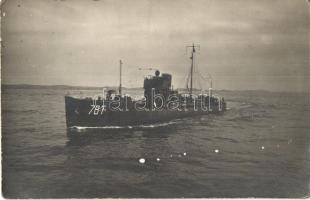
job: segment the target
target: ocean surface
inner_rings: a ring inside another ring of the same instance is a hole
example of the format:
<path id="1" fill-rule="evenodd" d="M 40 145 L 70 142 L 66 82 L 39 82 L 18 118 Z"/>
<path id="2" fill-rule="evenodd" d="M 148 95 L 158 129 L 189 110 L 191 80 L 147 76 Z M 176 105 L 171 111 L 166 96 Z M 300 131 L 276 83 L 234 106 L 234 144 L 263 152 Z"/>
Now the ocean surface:
<path id="1" fill-rule="evenodd" d="M 2 89 L 2 184 L 4 197 L 11 198 L 90 198 L 119 197 L 126 198 L 141 197 L 145 198 L 246 197 L 309 197 L 310 185 L 310 99 L 309 94 L 293 93 L 278 93 L 259 91 L 218 91 L 228 103 L 228 111 L 221 115 L 210 115 L 176 120 L 165 123 L 134 127 L 108 127 L 104 128 L 67 130 L 65 122 L 64 95 L 69 91 L 58 89 Z M 83 94 L 95 94 L 101 91 L 82 90 Z M 81 95 L 79 91 L 71 90 L 71 94 Z M 127 91 L 127 93 L 139 94 L 139 91 Z M 144 159 L 146 163 L 140 163 L 139 159 Z"/>

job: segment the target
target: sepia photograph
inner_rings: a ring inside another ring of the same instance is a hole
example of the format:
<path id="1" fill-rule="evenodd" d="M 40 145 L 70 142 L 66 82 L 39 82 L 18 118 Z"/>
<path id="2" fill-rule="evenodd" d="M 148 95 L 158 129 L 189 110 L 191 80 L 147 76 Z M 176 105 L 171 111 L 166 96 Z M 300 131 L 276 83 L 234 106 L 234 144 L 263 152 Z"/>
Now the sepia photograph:
<path id="1" fill-rule="evenodd" d="M 309 0 L 66 0 L 1 0 L 1 109 L 2 197 L 10 199 L 32 199 L 151 198 L 310 198 L 310 129 Z"/>

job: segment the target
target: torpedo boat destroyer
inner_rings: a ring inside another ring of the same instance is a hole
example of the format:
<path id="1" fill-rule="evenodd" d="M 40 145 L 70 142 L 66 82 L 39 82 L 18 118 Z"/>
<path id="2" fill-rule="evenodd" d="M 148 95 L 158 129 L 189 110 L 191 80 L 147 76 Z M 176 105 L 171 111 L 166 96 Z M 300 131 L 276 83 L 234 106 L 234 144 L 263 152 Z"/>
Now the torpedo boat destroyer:
<path id="1" fill-rule="evenodd" d="M 172 89 L 172 74 L 160 73 L 157 69 L 154 76 L 145 77 L 143 86 L 144 92 L 144 96 L 140 99 L 135 99 L 128 95 L 123 95 L 121 77 L 122 61 L 120 61 L 120 83 L 118 91 L 113 90 L 109 90 L 104 93 L 103 97 L 91 97 L 79 98 L 67 95 L 65 97 L 66 121 L 67 127 L 95 127 L 118 126 L 125 126 L 146 125 L 170 121 L 170 120 L 214 113 L 223 113 L 226 109 L 226 102 L 221 98 L 212 94 L 212 90 L 210 87 L 207 94 L 193 94 L 193 75 L 195 48 L 195 44 L 191 46 L 191 69 L 190 67 L 188 94 L 181 93 L 177 90 Z"/>

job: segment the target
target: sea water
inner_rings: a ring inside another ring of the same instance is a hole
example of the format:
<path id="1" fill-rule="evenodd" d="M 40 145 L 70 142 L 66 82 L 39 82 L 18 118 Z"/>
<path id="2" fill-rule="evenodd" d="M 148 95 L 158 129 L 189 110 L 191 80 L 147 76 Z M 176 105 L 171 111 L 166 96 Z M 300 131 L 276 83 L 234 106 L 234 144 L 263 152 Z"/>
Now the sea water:
<path id="1" fill-rule="evenodd" d="M 10 198 L 90 198 L 117 197 L 130 198 L 135 197 L 154 198 L 237 197 L 309 197 L 310 157 L 310 99 L 308 93 L 294 93 L 255 91 L 219 91 L 218 94 L 225 97 L 229 108 L 224 114 L 178 119 L 165 123 L 131 127 L 99 127 L 95 128 L 77 127 L 73 129 L 66 129 L 64 97 L 68 91 L 59 89 L 2 89 L 2 184 L 4 196 Z M 81 93 L 91 95 L 99 91 L 85 90 Z M 137 94 L 142 91 L 128 90 L 127 93 Z M 72 94 L 81 95 L 79 90 L 71 90 Z"/>

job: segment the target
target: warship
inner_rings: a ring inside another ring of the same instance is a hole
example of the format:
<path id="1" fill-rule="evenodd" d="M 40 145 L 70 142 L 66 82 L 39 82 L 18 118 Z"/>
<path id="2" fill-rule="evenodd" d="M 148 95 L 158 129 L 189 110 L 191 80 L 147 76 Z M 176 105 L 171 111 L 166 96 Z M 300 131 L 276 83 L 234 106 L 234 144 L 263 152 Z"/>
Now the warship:
<path id="1" fill-rule="evenodd" d="M 191 63 L 187 86 L 187 93 L 182 93 L 172 88 L 172 75 L 167 73 L 160 73 L 157 69 L 154 75 L 145 77 L 143 86 L 144 92 L 144 96 L 139 99 L 132 98 L 131 96 L 122 94 L 122 62 L 120 59 L 120 82 L 118 90 L 111 90 L 104 91 L 102 96 L 94 97 L 76 97 L 68 95 L 65 96 L 65 103 L 66 123 L 68 128 L 81 127 L 98 127 L 121 126 L 126 126 L 145 125 L 171 121 L 171 120 L 215 113 L 223 113 L 226 109 L 226 103 L 223 98 L 213 95 L 211 86 L 206 94 L 194 94 L 193 82 L 194 58 L 197 46 L 193 45 L 189 46 L 191 49 Z"/>

